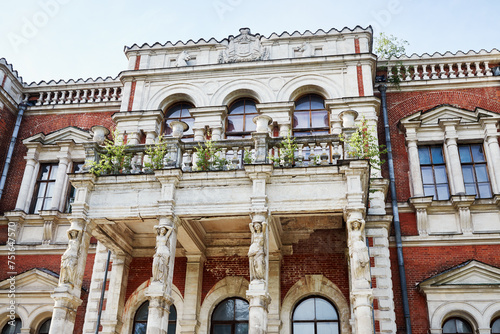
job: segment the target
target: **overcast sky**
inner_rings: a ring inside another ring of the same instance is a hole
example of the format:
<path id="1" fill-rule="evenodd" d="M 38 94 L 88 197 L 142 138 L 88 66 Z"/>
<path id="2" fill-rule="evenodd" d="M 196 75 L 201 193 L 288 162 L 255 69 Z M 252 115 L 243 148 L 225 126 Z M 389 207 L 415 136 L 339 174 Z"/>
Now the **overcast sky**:
<path id="1" fill-rule="evenodd" d="M 372 25 L 377 35 L 382 31 L 408 41 L 407 54 L 474 50 L 500 48 L 500 1 L 496 0 L 342 0 L 177 0 L 99 0 L 0 0 L 0 58 L 5 57 L 28 83 L 42 80 L 116 76 L 126 68 L 127 61 L 123 51 L 124 45 L 184 40 L 216 37 L 218 41 L 231 34 L 236 35 L 240 27 L 250 27 L 252 32 L 267 36 L 274 33 L 336 28 Z"/>

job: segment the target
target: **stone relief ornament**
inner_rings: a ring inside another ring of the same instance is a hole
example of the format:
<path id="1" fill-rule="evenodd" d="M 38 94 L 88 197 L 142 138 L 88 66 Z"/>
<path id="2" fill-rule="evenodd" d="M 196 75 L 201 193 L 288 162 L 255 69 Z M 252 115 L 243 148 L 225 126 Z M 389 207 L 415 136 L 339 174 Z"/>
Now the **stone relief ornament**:
<path id="1" fill-rule="evenodd" d="M 304 42 L 301 46 L 293 48 L 294 51 L 299 54 L 303 57 L 311 57 L 313 54 L 311 45 L 307 42 Z"/>
<path id="2" fill-rule="evenodd" d="M 161 225 L 159 226 L 154 226 L 157 230 L 156 245 L 156 250 L 155 254 L 153 258 L 153 267 L 152 271 L 153 275 L 153 282 L 158 282 L 165 283 L 167 280 L 169 268 L 171 252 L 170 249 L 170 242 L 169 238 L 173 230 L 170 226 Z"/>
<path id="3" fill-rule="evenodd" d="M 79 252 L 79 248 L 80 244 L 82 231 L 75 229 L 69 229 L 67 233 L 69 241 L 68 242 L 68 246 L 61 258 L 61 267 L 59 284 L 65 284 L 74 285 L 76 281 L 77 268 Z"/>
<path id="4" fill-rule="evenodd" d="M 230 36 L 229 40 L 229 44 L 226 50 L 220 51 L 218 61 L 220 63 L 225 63 L 240 62 L 262 60 L 266 60 L 270 58 L 269 49 L 261 45 L 259 34 L 253 35 L 250 33 L 250 29 L 246 28 L 242 28 L 240 31 L 240 35 L 236 37 Z"/>
<path id="5" fill-rule="evenodd" d="M 249 259 L 250 277 L 250 281 L 257 280 L 265 280 L 266 266 L 266 260 L 265 256 L 266 252 L 265 248 L 265 244 L 266 222 L 254 222 L 249 224 L 252 235 L 251 243 L 248 254 Z"/>
<path id="6" fill-rule="evenodd" d="M 187 60 L 188 62 L 191 58 L 189 54 L 185 51 L 182 51 L 178 56 L 176 62 L 176 67 L 188 66 L 186 65 L 188 65 Z"/>

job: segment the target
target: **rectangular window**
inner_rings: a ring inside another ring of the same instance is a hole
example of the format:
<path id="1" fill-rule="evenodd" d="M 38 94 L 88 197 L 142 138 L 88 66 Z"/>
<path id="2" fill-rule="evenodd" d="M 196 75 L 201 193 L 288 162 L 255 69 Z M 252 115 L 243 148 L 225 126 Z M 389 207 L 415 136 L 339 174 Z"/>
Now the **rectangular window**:
<path id="1" fill-rule="evenodd" d="M 491 187 L 487 170 L 487 166 L 483 146 L 482 144 L 463 144 L 459 146 L 459 151 L 466 193 L 468 195 L 474 195 L 478 198 L 491 198 L 492 194 Z"/>
<path id="2" fill-rule="evenodd" d="M 419 154 L 419 158 L 423 184 L 425 196 L 433 196 L 433 200 L 448 200 L 450 196 L 446 167 L 443 154 L 443 150 L 441 146 L 421 146 L 418 148 Z"/>
<path id="3" fill-rule="evenodd" d="M 65 211 L 63 212 L 67 213 L 71 213 L 72 212 L 71 207 L 72 203 L 74 202 L 76 193 L 76 189 L 70 184 L 69 187 L 68 194 L 66 198 Z M 73 168 L 72 173 L 74 173 L 78 171 L 82 168 L 84 164 L 83 162 L 79 162 L 79 163 L 74 162 L 73 164 Z"/>
<path id="4" fill-rule="evenodd" d="M 30 213 L 37 213 L 41 210 L 51 210 L 52 198 L 56 179 L 58 164 L 54 163 L 55 164 L 41 164 L 39 174 L 37 179 L 34 193 L 32 203 L 30 209 Z"/>

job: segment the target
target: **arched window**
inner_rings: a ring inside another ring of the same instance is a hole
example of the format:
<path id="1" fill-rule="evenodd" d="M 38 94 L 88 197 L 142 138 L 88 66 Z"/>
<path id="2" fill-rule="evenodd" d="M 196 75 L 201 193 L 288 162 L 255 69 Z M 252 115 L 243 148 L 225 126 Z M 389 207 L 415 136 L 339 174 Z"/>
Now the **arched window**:
<path id="1" fill-rule="evenodd" d="M 249 304 L 245 300 L 238 298 L 229 298 L 217 305 L 212 315 L 211 326 L 211 334 L 244 334 L 248 333 Z"/>
<path id="2" fill-rule="evenodd" d="M 2 330 L 1 334 L 16 334 L 20 333 L 22 325 L 22 323 L 20 319 L 18 318 L 16 318 L 13 324 L 10 320 L 7 324 L 5 324 Z"/>
<path id="3" fill-rule="evenodd" d="M 310 334 L 316 334 L 323 333 L 336 334 L 340 333 L 340 330 L 338 313 L 332 303 L 321 297 L 313 296 L 302 300 L 298 303 L 293 312 L 292 321 L 292 334 L 301 334 L 305 333 Z"/>
<path id="4" fill-rule="evenodd" d="M 500 332 L 500 318 L 498 318 L 494 320 L 491 325 L 491 333 L 494 334 L 499 334 Z"/>
<path id="5" fill-rule="evenodd" d="M 183 139 L 192 140 L 193 136 L 193 130 L 192 128 L 194 123 L 194 119 L 191 115 L 189 111 L 190 108 L 195 108 L 192 104 L 185 102 L 180 102 L 175 104 L 168 108 L 165 114 L 165 122 L 164 133 L 167 137 L 172 135 L 172 130 L 169 124 L 173 121 L 183 121 L 190 127 L 184 132 Z"/>
<path id="6" fill-rule="evenodd" d="M 293 117 L 293 136 L 302 136 L 324 134 L 329 134 L 329 121 L 328 112 L 325 108 L 324 104 L 324 100 L 320 95 L 310 94 L 302 97 L 296 101 Z"/>
<path id="7" fill-rule="evenodd" d="M 47 319 L 49 320 L 44 321 L 40 327 L 37 333 L 40 334 L 48 334 L 50 329 L 51 321 L 51 319 Z"/>
<path id="8" fill-rule="evenodd" d="M 133 330 L 133 334 L 145 334 L 147 329 L 148 310 L 149 306 L 149 301 L 145 301 L 139 308 L 136 312 L 134 317 Z M 177 314 L 175 306 L 171 305 L 170 309 L 168 329 L 168 333 L 175 334 L 176 330 L 176 326 Z"/>
<path id="9" fill-rule="evenodd" d="M 451 333 L 458 333 L 471 334 L 473 333 L 471 325 L 466 321 L 460 318 L 450 318 L 445 322 L 443 326 L 442 333 L 446 334 Z"/>
<path id="10" fill-rule="evenodd" d="M 247 98 L 243 98 L 237 100 L 230 105 L 228 112 L 226 130 L 226 138 L 247 138 L 251 136 L 251 132 L 255 131 L 256 127 L 255 123 L 253 123 L 253 118 L 259 114 L 256 108 L 256 103 L 254 100 Z"/>

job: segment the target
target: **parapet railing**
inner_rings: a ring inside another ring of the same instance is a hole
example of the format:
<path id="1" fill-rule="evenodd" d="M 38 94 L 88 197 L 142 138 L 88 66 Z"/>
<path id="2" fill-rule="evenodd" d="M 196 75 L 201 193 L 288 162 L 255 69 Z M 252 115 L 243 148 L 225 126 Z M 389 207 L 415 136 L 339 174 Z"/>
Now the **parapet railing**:
<path id="1" fill-rule="evenodd" d="M 119 86 L 114 86 L 112 87 L 90 88 L 54 90 L 40 92 L 37 100 L 35 104 L 37 106 L 59 105 L 68 104 L 94 103 L 116 101 L 121 101 L 122 95 L 122 88 Z"/>

